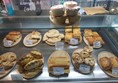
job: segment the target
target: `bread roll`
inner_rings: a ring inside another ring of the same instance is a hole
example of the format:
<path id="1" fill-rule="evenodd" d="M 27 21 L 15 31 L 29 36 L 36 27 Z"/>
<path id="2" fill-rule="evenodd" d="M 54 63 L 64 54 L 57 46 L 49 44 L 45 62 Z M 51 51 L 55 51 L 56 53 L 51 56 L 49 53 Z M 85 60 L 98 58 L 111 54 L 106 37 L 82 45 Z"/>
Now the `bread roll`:
<path id="1" fill-rule="evenodd" d="M 102 57 L 104 58 L 100 58 L 100 64 L 104 70 L 110 70 L 111 68 L 111 63 L 109 58 L 107 57 Z"/>

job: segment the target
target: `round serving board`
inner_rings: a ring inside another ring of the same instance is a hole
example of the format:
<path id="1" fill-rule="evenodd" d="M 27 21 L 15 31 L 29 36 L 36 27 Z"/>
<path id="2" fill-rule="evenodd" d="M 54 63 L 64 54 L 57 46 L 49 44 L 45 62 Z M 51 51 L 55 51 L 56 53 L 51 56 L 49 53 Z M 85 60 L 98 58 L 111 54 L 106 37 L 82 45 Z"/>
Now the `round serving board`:
<path id="1" fill-rule="evenodd" d="M 21 41 L 22 38 L 22 34 L 19 39 L 10 46 L 6 45 L 4 45 L 4 41 L 8 41 L 6 40 L 6 36 L 3 40 L 3 43 L 4 47 L 12 47 L 16 45 Z"/>
<path id="2" fill-rule="evenodd" d="M 26 43 L 27 37 L 28 39 L 31 35 L 31 33 L 30 33 L 24 38 L 23 43 L 26 47 L 31 47 L 35 46 L 40 43 L 40 42 L 42 38 L 41 34 L 40 37 L 40 38 L 36 43 L 32 44 L 31 45 Z"/>
<path id="3" fill-rule="evenodd" d="M 112 77 L 118 77 L 118 75 L 114 75 L 113 76 L 112 71 L 107 71 L 103 69 L 100 63 L 100 58 L 106 57 L 111 58 L 109 57 L 113 57 L 117 58 L 115 55 L 110 52 L 106 51 L 103 51 L 99 53 L 98 56 L 98 63 L 101 69 L 108 75 Z"/>
<path id="4" fill-rule="evenodd" d="M 43 65 L 40 67 L 39 68 L 37 71 L 33 72 L 28 72 L 29 74 L 29 75 L 24 74 L 26 73 L 20 73 L 20 69 L 23 69 L 22 66 L 21 66 L 17 64 L 17 68 L 19 73 L 23 76 L 23 78 L 27 79 L 31 79 L 36 77 L 41 74 L 44 66 L 44 61 L 44 57 L 41 59 L 43 63 Z M 27 55 L 24 56 L 22 57 L 24 57 Z M 28 55 L 30 54 L 26 54 Z M 43 56 L 43 55 L 42 54 L 42 56 Z M 25 70 L 24 69 L 24 71 L 25 71 Z M 30 74 L 31 73 L 31 76 Z"/>
<path id="5" fill-rule="evenodd" d="M 91 67 L 90 65 L 90 72 L 88 73 L 82 72 L 79 70 L 79 66 L 82 64 L 79 64 L 75 63 L 75 62 L 72 57 L 72 61 L 73 67 L 74 65 L 75 70 L 81 73 L 87 75 L 85 74 L 90 74 L 92 72 L 93 72 L 94 67 Z M 72 54 L 72 56 L 73 57 L 75 52 L 79 53 L 84 49 L 76 49 Z M 86 63 L 85 65 L 87 65 Z"/>
<path id="6" fill-rule="evenodd" d="M 48 72 L 54 76 L 60 76 L 62 75 L 53 74 L 53 71 L 49 71 L 53 69 L 49 67 L 53 67 L 54 64 L 54 67 L 61 67 L 61 65 L 66 64 L 67 66 L 67 63 L 70 68 L 70 58 L 69 54 L 65 51 L 61 50 L 58 51 L 55 51 L 49 56 L 48 61 Z M 60 65 L 56 65 L 55 60 L 58 64 L 58 62 L 64 62 L 64 63 Z M 66 73 L 68 72 L 64 72 L 64 74 L 68 74 L 70 72 Z M 66 63 L 65 64 L 65 62 L 66 62 Z M 70 70 L 69 69 L 69 71 L 70 71 Z"/>
<path id="7" fill-rule="evenodd" d="M 17 61 L 16 60 L 12 63 L 14 64 L 10 69 L 6 70 L 5 71 L 4 73 L 0 73 L 0 78 L 2 78 L 9 74 L 11 72 L 15 66 Z M 16 54 L 12 52 L 8 52 L 6 53 L 5 53 L 1 55 L 0 56 L 8 56 L 12 55 L 12 56 L 16 57 L 17 60 Z"/>

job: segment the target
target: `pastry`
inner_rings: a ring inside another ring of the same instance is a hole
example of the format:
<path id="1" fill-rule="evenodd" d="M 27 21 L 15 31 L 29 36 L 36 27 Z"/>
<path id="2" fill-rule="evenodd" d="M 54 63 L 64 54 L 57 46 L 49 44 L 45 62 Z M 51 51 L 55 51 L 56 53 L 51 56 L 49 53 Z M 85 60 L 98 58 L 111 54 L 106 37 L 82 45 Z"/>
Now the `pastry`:
<path id="1" fill-rule="evenodd" d="M 77 63 L 82 64 L 84 61 L 84 59 L 78 54 L 74 54 L 74 56 L 72 57 L 76 64 Z"/>
<path id="2" fill-rule="evenodd" d="M 60 33 L 59 36 L 60 39 L 63 39 L 64 38 L 64 34 Z"/>
<path id="3" fill-rule="evenodd" d="M 43 41 L 47 41 L 48 40 L 47 33 L 47 32 L 44 34 Z"/>
<path id="4" fill-rule="evenodd" d="M 27 57 L 22 57 L 18 62 L 19 65 L 24 66 L 29 62 L 33 60 L 33 57 L 31 56 L 25 56 Z"/>
<path id="5" fill-rule="evenodd" d="M 43 64 L 41 59 L 38 60 L 37 58 L 37 60 L 33 60 L 26 64 L 24 67 L 25 70 L 30 70 L 40 66 Z"/>
<path id="6" fill-rule="evenodd" d="M 51 29 L 53 30 L 49 30 L 47 34 L 47 36 L 51 38 L 54 37 L 58 37 L 59 35 L 59 31 L 55 29 Z"/>
<path id="7" fill-rule="evenodd" d="M 43 41 L 44 41 L 48 44 L 51 45 L 55 45 L 55 43 L 60 41 L 64 38 L 64 34 L 60 33 L 58 30 L 54 29 L 53 29 L 51 30 L 50 30 L 44 34 Z"/>
<path id="8" fill-rule="evenodd" d="M 65 29 L 65 33 L 72 33 L 72 26 L 66 26 Z"/>
<path id="9" fill-rule="evenodd" d="M 18 66 L 16 67 L 18 67 L 18 71 L 21 73 L 24 78 L 32 78 L 37 75 L 37 74 L 42 72 L 43 64 L 44 64 L 44 60 L 42 55 L 39 51 L 35 50 L 31 51 L 29 52 L 31 53 L 29 53 L 25 56 L 21 58 L 18 62 Z"/>
<path id="10" fill-rule="evenodd" d="M 100 35 L 96 32 L 92 32 L 94 37 L 100 37 Z"/>
<path id="11" fill-rule="evenodd" d="M 5 70 L 7 70 L 13 67 L 14 64 L 12 62 L 8 61 L 4 62 L 2 62 L 2 64 Z"/>
<path id="12" fill-rule="evenodd" d="M 93 47 L 89 46 L 86 46 L 82 49 L 90 53 L 93 51 Z"/>
<path id="13" fill-rule="evenodd" d="M 40 33 L 36 31 L 32 31 L 31 36 L 32 39 L 40 39 L 40 35 L 42 35 Z"/>
<path id="14" fill-rule="evenodd" d="M 72 37 L 73 39 L 73 37 L 72 33 L 65 33 L 65 42 L 69 42 Z"/>
<path id="15" fill-rule="evenodd" d="M 87 52 L 83 50 L 80 52 L 80 56 L 83 58 L 86 58 L 90 56 L 91 55 Z"/>
<path id="16" fill-rule="evenodd" d="M 59 38 L 51 38 L 47 40 L 49 43 L 56 44 L 54 43 L 58 42 L 62 40 Z"/>
<path id="17" fill-rule="evenodd" d="M 81 37 L 81 33 L 79 32 L 73 32 L 73 37 L 76 38 L 80 38 Z"/>
<path id="18" fill-rule="evenodd" d="M 10 34 L 8 35 L 18 35 L 22 34 L 18 31 L 13 31 L 8 33 Z"/>
<path id="19" fill-rule="evenodd" d="M 53 70 L 56 66 L 56 68 L 60 68 L 64 69 L 64 73 L 63 74 L 65 74 L 65 73 L 68 74 L 70 70 L 69 71 L 70 63 L 70 58 L 67 52 L 60 50 L 61 51 L 56 51 L 52 53 L 48 60 L 48 69 L 49 73 L 54 74 L 52 75 L 56 75 L 53 73 Z M 59 73 L 59 75 L 60 75 L 60 74 Z"/>
<path id="20" fill-rule="evenodd" d="M 37 51 L 31 51 L 30 54 L 31 52 L 31 56 L 32 56 L 36 59 L 41 59 L 42 57 L 41 53 Z"/>
<path id="21" fill-rule="evenodd" d="M 84 32 L 84 36 L 92 36 L 93 34 L 92 35 L 92 30 L 90 29 L 85 29 Z"/>
<path id="22" fill-rule="evenodd" d="M 9 33 L 6 37 L 7 40 L 11 40 L 11 41 L 15 42 L 19 39 L 21 35 L 15 35 L 13 34 L 9 35 Z"/>
<path id="23" fill-rule="evenodd" d="M 111 64 L 110 59 L 107 57 L 104 57 L 100 58 L 99 62 L 100 60 L 100 64 L 104 70 L 110 70 L 112 65 Z"/>
<path id="24" fill-rule="evenodd" d="M 111 61 L 112 68 L 118 68 L 118 59 L 114 57 L 110 57 L 110 63 Z"/>
<path id="25" fill-rule="evenodd" d="M 94 42 L 94 38 L 91 36 L 89 37 L 85 37 L 89 44 L 92 46 Z"/>
<path id="26" fill-rule="evenodd" d="M 93 58 L 85 58 L 85 63 L 91 66 L 94 66 L 95 64 L 95 62 Z"/>

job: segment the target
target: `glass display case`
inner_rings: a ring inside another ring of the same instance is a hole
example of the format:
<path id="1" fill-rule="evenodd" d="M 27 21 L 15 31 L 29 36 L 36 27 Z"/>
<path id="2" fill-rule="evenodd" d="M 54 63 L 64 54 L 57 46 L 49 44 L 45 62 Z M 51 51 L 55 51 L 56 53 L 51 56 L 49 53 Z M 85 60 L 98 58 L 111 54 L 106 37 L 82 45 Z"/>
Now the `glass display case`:
<path id="1" fill-rule="evenodd" d="M 63 25 L 58 25 L 51 22 L 49 16 L 48 10 L 43 10 L 41 15 L 39 16 L 31 16 L 25 13 L 17 11 L 15 16 L 0 16 L 0 55 L 7 52 L 14 52 L 17 56 L 17 60 L 18 62 L 20 58 L 28 53 L 32 50 L 36 49 L 40 51 L 43 55 L 44 59 L 44 64 L 43 68 L 42 73 L 31 79 L 28 79 L 22 78 L 22 76 L 19 72 L 18 70 L 17 63 L 16 64 L 12 70 L 8 74 L 1 78 L 0 77 L 0 82 L 12 81 L 15 82 L 52 82 L 50 83 L 57 82 L 70 82 L 90 83 L 117 83 L 118 81 L 118 72 L 117 70 L 116 78 L 112 77 L 105 73 L 105 71 L 100 67 L 98 57 L 99 53 L 103 51 L 107 51 L 113 53 L 117 58 L 118 56 L 118 29 L 117 31 L 118 25 L 118 15 L 111 15 L 107 14 L 103 15 L 81 15 L 81 20 L 76 23 L 69 26 L 78 26 L 75 28 L 80 28 L 82 38 L 82 42 L 77 45 L 72 45 L 65 43 L 65 42 L 64 38 L 62 41 L 64 44 L 64 50 L 69 54 L 70 58 L 70 71 L 68 75 L 69 76 L 59 76 L 61 77 L 50 76 L 48 70 L 48 59 L 53 52 L 57 50 L 56 49 L 55 46 L 52 46 L 47 44 L 43 41 L 43 37 L 45 33 L 49 30 L 54 29 L 58 30 L 59 32 L 64 34 L 65 36 L 65 27 L 68 27 Z M 105 43 L 101 48 L 94 48 L 92 54 L 93 57 L 95 61 L 95 64 L 92 72 L 86 75 L 87 74 L 78 73 L 80 72 L 75 71 L 72 61 L 72 53 L 77 49 L 81 49 L 88 45 L 86 43 L 84 40 L 84 30 L 86 29 L 90 29 L 93 31 L 95 31 L 101 36 Z M 12 47 L 4 47 L 3 43 L 4 41 L 3 40 L 5 37 L 10 31 L 20 31 L 22 35 L 22 38 L 20 42 L 16 45 Z M 24 38 L 28 35 L 27 34 L 31 33 L 33 31 L 38 31 L 41 33 L 42 37 L 42 39 L 39 44 L 35 45 L 37 46 L 29 47 L 25 46 L 23 43 Z"/>

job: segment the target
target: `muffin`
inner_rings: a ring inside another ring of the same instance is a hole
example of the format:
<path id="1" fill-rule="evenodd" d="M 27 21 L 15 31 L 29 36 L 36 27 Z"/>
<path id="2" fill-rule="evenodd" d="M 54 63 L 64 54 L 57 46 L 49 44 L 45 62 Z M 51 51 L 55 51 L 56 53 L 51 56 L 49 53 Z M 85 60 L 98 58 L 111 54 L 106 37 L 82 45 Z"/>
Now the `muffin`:
<path id="1" fill-rule="evenodd" d="M 64 9 L 63 5 L 57 5 L 53 6 L 49 9 L 51 10 L 50 13 L 54 16 L 63 16 L 64 14 Z"/>

